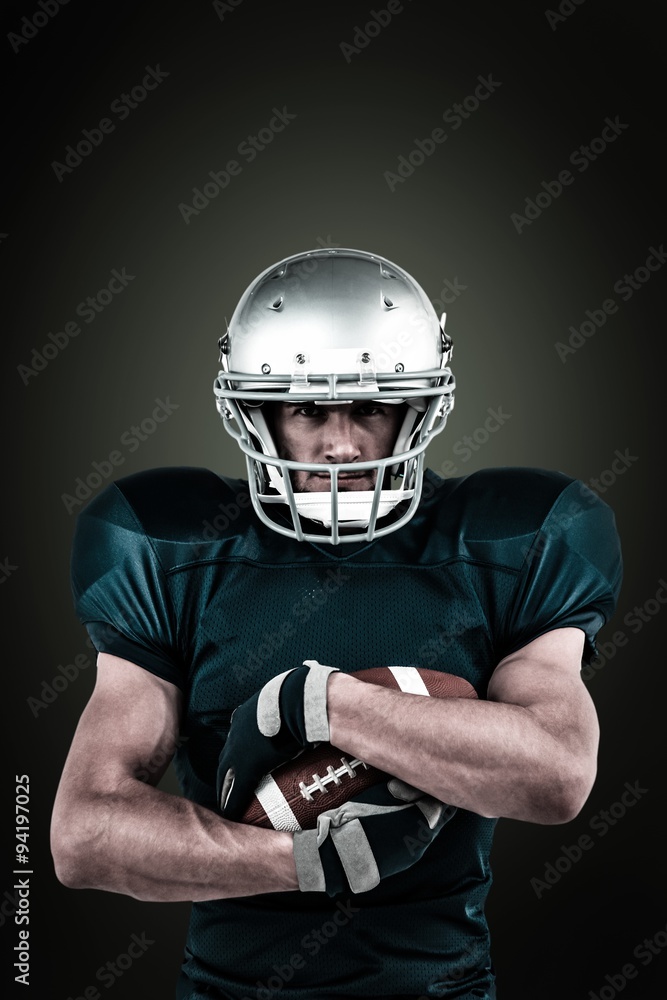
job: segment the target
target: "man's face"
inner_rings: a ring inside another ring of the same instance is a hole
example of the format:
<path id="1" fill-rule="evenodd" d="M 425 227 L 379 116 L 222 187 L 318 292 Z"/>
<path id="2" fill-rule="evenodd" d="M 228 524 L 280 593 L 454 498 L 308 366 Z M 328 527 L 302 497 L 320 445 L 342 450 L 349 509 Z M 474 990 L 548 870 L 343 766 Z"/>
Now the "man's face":
<path id="1" fill-rule="evenodd" d="M 279 457 L 300 462 L 332 464 L 370 461 L 390 456 L 406 410 L 406 404 L 377 404 L 369 402 L 354 402 L 323 405 L 307 403 L 285 403 L 272 405 L 269 417 Z M 331 490 L 330 474 L 296 471 L 291 473 L 294 492 L 326 492 Z M 338 483 L 340 491 L 373 489 L 378 471 L 371 469 L 338 474 Z"/>

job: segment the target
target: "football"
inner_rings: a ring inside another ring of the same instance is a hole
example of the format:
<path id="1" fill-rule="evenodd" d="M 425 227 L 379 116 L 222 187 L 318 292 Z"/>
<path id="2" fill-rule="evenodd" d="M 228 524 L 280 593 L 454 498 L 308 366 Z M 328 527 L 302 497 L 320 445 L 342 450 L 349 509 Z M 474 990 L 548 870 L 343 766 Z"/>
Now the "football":
<path id="1" fill-rule="evenodd" d="M 383 779 L 388 780 L 390 776 L 356 758 L 337 749 L 329 743 L 323 742 L 303 752 L 262 779 L 241 821 L 256 826 L 283 831 L 295 831 L 315 828 L 320 812 L 337 807 Z M 413 667 L 393 666 L 367 669 L 355 672 L 354 676 L 360 680 L 409 693 L 440 698 L 477 698 L 475 688 L 461 677 L 435 670 Z"/>

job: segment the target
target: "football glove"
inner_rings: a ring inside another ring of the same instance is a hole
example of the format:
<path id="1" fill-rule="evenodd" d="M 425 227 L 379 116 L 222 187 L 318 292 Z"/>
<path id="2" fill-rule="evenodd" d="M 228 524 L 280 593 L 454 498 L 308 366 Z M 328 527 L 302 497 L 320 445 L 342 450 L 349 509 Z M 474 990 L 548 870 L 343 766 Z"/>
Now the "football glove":
<path id="1" fill-rule="evenodd" d="M 300 891 L 323 891 L 332 896 L 342 892 L 360 893 L 370 890 L 386 877 L 409 868 L 419 860 L 446 823 L 456 814 L 456 808 L 442 803 L 398 779 L 392 779 L 387 783 L 378 784 L 339 807 L 319 814 L 316 829 L 294 832 L 293 849 Z"/>
<path id="2" fill-rule="evenodd" d="M 261 689 L 234 710 L 227 740 L 219 758 L 217 777 L 217 795 L 220 810 L 226 819 L 239 821 L 261 778 L 283 763 L 295 757 L 304 749 L 316 743 L 329 740 L 329 723 L 327 711 L 327 684 L 330 673 L 338 668 L 320 665 L 316 660 L 306 660 L 303 665 L 275 676 Z"/>

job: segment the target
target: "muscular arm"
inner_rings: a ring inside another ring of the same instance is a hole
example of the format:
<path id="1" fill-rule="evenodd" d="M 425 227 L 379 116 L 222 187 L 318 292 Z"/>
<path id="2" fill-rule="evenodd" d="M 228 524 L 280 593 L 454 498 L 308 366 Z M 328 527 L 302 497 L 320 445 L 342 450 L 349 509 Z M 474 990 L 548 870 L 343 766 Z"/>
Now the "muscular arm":
<path id="1" fill-rule="evenodd" d="M 292 835 L 228 822 L 213 812 L 179 796 L 168 794 L 155 787 L 171 759 L 178 738 L 181 695 L 176 687 L 129 662 L 108 654 L 99 654 L 96 688 L 80 720 L 62 775 L 52 816 L 51 843 L 58 878 L 69 887 L 106 889 L 150 901 L 204 900 L 294 889 L 298 888 L 292 852 Z M 150 783 L 140 780 L 148 773 Z"/>
<path id="2" fill-rule="evenodd" d="M 445 801 L 487 817 L 506 817 L 546 824 L 567 822 L 578 814 L 590 792 L 596 773 L 598 726 L 595 708 L 580 677 L 584 633 L 569 627 L 546 633 L 499 663 L 488 686 L 488 700 L 434 699 L 394 691 L 361 682 L 352 675 L 333 673 L 328 682 L 328 699 L 331 739 L 333 744 Z"/>

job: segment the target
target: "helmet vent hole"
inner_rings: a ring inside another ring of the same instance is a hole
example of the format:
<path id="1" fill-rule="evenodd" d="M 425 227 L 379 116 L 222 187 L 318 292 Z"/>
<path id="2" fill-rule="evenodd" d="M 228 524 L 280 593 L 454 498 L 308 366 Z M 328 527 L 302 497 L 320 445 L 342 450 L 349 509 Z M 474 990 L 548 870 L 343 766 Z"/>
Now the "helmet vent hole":
<path id="1" fill-rule="evenodd" d="M 386 295 L 384 295 L 383 298 L 384 305 L 389 309 L 394 308 L 394 304 L 392 300 Z"/>
<path id="2" fill-rule="evenodd" d="M 281 294 L 272 304 L 272 308 L 275 310 L 280 310 L 282 307 L 284 298 Z"/>

